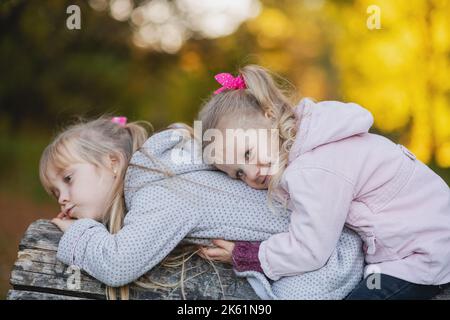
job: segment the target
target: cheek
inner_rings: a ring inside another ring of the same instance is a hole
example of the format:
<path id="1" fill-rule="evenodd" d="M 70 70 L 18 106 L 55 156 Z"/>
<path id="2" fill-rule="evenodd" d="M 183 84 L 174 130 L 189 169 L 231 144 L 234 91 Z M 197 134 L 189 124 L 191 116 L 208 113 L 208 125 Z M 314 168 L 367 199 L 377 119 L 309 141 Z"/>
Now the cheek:
<path id="1" fill-rule="evenodd" d="M 93 173 L 86 177 L 78 186 L 79 194 L 86 203 L 94 206 L 99 206 L 105 199 L 108 192 L 112 185 L 112 181 L 108 181 L 105 176 L 101 177 Z"/>
<path id="2" fill-rule="evenodd" d="M 111 189 L 113 181 L 108 181 L 105 177 L 103 180 L 99 179 L 92 181 L 92 184 L 85 189 L 87 191 L 83 194 L 85 195 L 86 205 L 89 209 L 85 211 L 86 218 L 90 218 L 99 221 L 101 220 L 101 215 L 109 200 L 109 193 Z"/>
<path id="3" fill-rule="evenodd" d="M 246 184 L 254 188 L 257 185 L 256 182 L 246 177 L 243 180 Z"/>
<path id="4" fill-rule="evenodd" d="M 265 145 L 266 147 L 266 149 L 262 154 L 263 157 L 267 158 L 267 160 L 269 160 L 275 156 L 278 151 L 278 145 L 274 144 L 270 138 L 269 140 L 267 140 Z"/>
<path id="5" fill-rule="evenodd" d="M 106 201 L 110 195 L 110 194 L 116 183 L 116 179 L 111 175 L 105 175 L 99 182 L 98 189 L 97 191 L 98 197 L 102 199 L 102 201 Z"/>
<path id="6" fill-rule="evenodd" d="M 216 165 L 215 167 L 220 171 L 226 173 L 229 171 L 227 166 L 225 165 Z"/>

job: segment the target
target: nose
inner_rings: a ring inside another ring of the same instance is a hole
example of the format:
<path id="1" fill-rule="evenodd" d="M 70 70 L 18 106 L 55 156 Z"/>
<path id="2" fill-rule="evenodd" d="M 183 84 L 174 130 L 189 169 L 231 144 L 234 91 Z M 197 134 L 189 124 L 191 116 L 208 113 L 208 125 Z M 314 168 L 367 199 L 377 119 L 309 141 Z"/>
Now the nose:
<path id="1" fill-rule="evenodd" d="M 58 198 L 58 203 L 62 206 L 66 204 L 67 202 L 68 204 L 69 199 L 68 195 L 66 191 L 61 191 L 61 192 Z"/>
<path id="2" fill-rule="evenodd" d="M 247 178 L 248 179 L 252 181 L 256 181 L 260 175 L 260 170 L 258 166 L 256 165 L 250 165 L 246 168 L 245 169 L 245 174 Z"/>
<path id="3" fill-rule="evenodd" d="M 272 162 L 271 159 L 270 155 L 263 153 L 258 156 L 258 165 L 264 167 L 270 167 Z"/>
<path id="4" fill-rule="evenodd" d="M 272 164 L 272 163 L 269 159 L 267 162 L 261 163 L 259 165 L 260 170 L 259 171 L 259 175 L 266 176 L 271 174 Z"/>

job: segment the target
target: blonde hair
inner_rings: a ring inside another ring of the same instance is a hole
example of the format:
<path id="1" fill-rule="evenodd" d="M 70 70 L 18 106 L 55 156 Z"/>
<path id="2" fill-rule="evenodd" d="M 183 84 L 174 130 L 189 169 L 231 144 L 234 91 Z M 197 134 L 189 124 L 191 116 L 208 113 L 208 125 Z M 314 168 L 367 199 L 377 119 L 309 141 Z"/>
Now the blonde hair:
<path id="1" fill-rule="evenodd" d="M 225 119 L 229 119 L 247 117 L 251 117 L 258 114 L 266 117 L 271 120 L 273 129 L 278 129 L 280 150 L 279 155 L 279 162 L 280 170 L 272 176 L 268 188 L 268 195 L 269 205 L 272 205 L 272 196 L 275 189 L 279 184 L 282 174 L 288 163 L 288 155 L 296 136 L 297 124 L 297 120 L 294 110 L 294 98 L 292 94 L 295 90 L 288 91 L 293 87 L 284 79 L 275 75 L 263 67 L 255 65 L 248 65 L 238 70 L 239 74 L 244 80 L 247 89 L 227 90 L 212 96 L 203 106 L 198 116 L 199 120 L 202 121 L 202 134 L 209 129 L 214 129 L 218 127 L 220 122 Z M 279 79 L 285 84 L 285 88 L 275 82 L 274 77 Z M 210 142 L 203 142 L 204 149 Z"/>
<path id="2" fill-rule="evenodd" d="M 108 201 L 102 213 L 103 221 L 110 233 L 115 234 L 121 229 L 126 212 L 124 197 L 124 179 L 127 167 L 132 156 L 144 143 L 148 138 L 149 134 L 144 124 L 151 126 L 150 122 L 142 121 L 132 122 L 122 126 L 113 122 L 111 116 L 103 116 L 97 119 L 89 121 L 82 119 L 71 125 L 58 134 L 50 144 L 44 150 L 40 160 L 39 175 L 42 184 L 47 193 L 52 194 L 50 181 L 47 174 L 50 167 L 58 172 L 65 169 L 69 165 L 77 161 L 88 162 L 98 167 L 105 166 L 104 161 L 105 157 L 112 156 L 118 160 L 119 166 L 116 175 L 116 181 L 111 190 Z M 128 299 L 129 295 L 128 286 L 122 286 L 120 290 L 121 299 Z M 116 288 L 107 287 L 106 293 L 108 298 L 116 299 Z"/>

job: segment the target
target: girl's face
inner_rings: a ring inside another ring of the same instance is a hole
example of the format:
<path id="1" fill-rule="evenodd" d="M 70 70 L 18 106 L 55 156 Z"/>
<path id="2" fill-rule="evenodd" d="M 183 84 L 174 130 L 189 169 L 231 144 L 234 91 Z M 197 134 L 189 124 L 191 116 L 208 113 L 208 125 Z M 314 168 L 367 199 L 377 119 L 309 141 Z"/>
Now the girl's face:
<path id="1" fill-rule="evenodd" d="M 98 167 L 90 163 L 84 162 L 79 162 L 71 165 L 61 172 L 57 172 L 53 169 L 49 169 L 48 176 L 52 186 L 51 190 L 61 207 L 61 212 L 65 212 L 70 218 L 78 219 L 85 218 L 90 218 L 98 221 L 102 221 L 102 214 L 105 209 L 111 189 L 114 184 L 114 174 L 113 170 L 105 167 Z"/>
<path id="2" fill-rule="evenodd" d="M 277 130 L 271 130 L 271 123 L 268 119 L 261 117 L 250 123 L 246 120 L 246 124 L 237 122 L 233 123 L 231 121 L 221 126 L 223 134 L 222 151 L 216 150 L 214 162 L 216 167 L 220 170 L 228 174 L 231 178 L 240 179 L 253 188 L 258 189 L 268 189 L 269 183 L 272 176 L 278 171 L 279 141 Z"/>

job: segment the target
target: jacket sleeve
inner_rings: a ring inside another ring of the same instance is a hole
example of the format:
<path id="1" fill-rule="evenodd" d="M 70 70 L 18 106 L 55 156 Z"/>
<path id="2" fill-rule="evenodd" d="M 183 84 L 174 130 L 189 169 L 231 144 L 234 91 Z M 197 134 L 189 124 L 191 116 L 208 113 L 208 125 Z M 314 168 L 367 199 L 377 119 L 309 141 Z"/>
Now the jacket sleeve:
<path id="1" fill-rule="evenodd" d="M 71 226 L 62 237 L 58 247 L 57 258 L 65 264 L 78 266 L 92 276 L 109 286 L 117 287 L 132 282 L 144 274 L 164 259 L 191 230 L 195 224 L 195 217 L 187 217 L 180 200 L 176 195 L 157 185 L 151 185 L 135 193 L 131 203 L 131 207 L 126 216 L 123 227 L 117 234 L 110 234 L 104 225 L 91 219 L 80 219 Z M 160 198 L 161 191 L 165 196 Z"/>
<path id="2" fill-rule="evenodd" d="M 353 184 L 345 178 L 325 169 L 319 168 L 296 168 L 286 173 L 285 177 L 292 207 L 291 221 L 287 232 L 274 235 L 267 240 L 262 242 L 258 254 L 262 269 L 269 278 L 276 280 L 283 276 L 297 275 L 318 269 L 324 266 L 335 249 L 344 226 L 353 196 Z"/>

